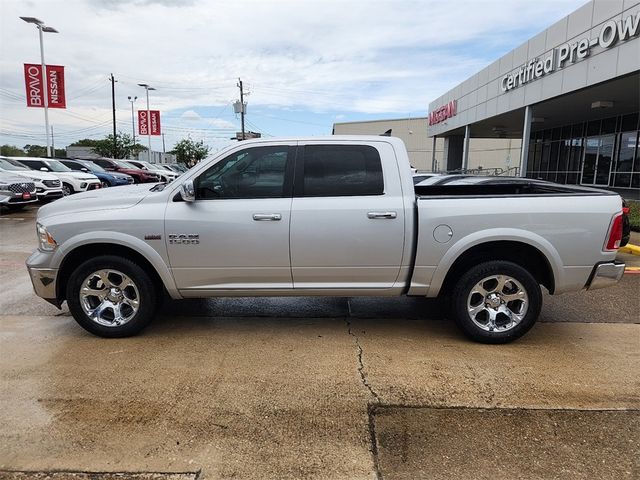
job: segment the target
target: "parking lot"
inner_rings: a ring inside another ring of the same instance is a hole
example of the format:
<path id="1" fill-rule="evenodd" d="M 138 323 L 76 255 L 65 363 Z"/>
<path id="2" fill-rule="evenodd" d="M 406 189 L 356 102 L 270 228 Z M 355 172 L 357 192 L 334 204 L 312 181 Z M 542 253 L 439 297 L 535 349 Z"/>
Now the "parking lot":
<path id="1" fill-rule="evenodd" d="M 141 336 L 111 341 L 94 337 L 78 327 L 64 306 L 62 312 L 33 295 L 24 262 L 35 246 L 35 206 L 24 211 L 0 216 L 0 353 L 0 478 L 23 478 L 25 472 L 49 472 L 52 478 L 87 478 L 87 472 L 122 472 L 136 478 L 155 473 L 154 478 L 222 478 L 438 479 L 443 478 L 639 478 L 640 467 L 640 275 L 629 272 L 615 288 L 546 298 L 540 322 L 528 335 L 511 344 L 494 346 L 471 343 L 450 324 L 436 301 L 419 298 L 275 298 L 166 301 L 158 318 Z M 640 266 L 640 257 L 620 254 L 629 266 Z"/>

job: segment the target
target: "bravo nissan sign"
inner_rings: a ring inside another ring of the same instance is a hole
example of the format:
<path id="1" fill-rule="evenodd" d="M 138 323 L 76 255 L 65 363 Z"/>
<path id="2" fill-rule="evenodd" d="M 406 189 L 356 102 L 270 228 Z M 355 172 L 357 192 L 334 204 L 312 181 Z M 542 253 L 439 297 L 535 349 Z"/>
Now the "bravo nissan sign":
<path id="1" fill-rule="evenodd" d="M 44 108 L 44 92 L 46 89 L 47 99 L 47 106 L 50 108 L 66 108 L 64 73 L 64 66 L 54 65 L 46 65 L 45 72 L 46 72 L 45 87 L 43 84 L 42 65 L 38 64 L 24 64 L 24 71 L 26 94 L 27 107 Z"/>
<path id="2" fill-rule="evenodd" d="M 640 12 L 634 15 L 630 15 L 620 21 L 610 20 L 603 24 L 598 36 L 592 39 L 584 38 L 571 44 L 567 43 L 551 51 L 545 59 L 536 58 L 527 62 L 515 71 L 504 76 L 501 81 L 501 91 L 506 92 L 542 77 L 566 66 L 574 63 L 589 56 L 592 48 L 598 45 L 606 49 L 614 46 L 617 42 L 627 40 L 637 36 L 640 32 Z"/>
<path id="3" fill-rule="evenodd" d="M 138 110 L 138 125 L 139 135 L 161 135 L 160 116 L 160 111 L 156 110 Z"/>

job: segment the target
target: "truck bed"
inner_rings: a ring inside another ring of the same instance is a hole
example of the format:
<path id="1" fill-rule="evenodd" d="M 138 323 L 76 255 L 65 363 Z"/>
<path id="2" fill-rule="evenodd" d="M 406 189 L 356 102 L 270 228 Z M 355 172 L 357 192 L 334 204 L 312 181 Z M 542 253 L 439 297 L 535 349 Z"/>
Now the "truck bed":
<path id="1" fill-rule="evenodd" d="M 450 175 L 444 175 L 440 177 L 432 177 L 432 184 L 420 183 L 414 187 L 417 197 L 449 197 L 468 196 L 475 197 L 498 196 L 571 196 L 618 195 L 613 192 L 589 187 L 569 185 L 563 185 L 539 180 L 515 177 L 493 177 Z"/>

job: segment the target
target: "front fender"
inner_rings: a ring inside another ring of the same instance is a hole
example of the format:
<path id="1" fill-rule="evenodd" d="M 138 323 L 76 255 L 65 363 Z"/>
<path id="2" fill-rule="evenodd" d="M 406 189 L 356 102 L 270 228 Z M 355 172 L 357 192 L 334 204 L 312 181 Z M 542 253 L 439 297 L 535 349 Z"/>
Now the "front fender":
<path id="1" fill-rule="evenodd" d="M 124 233 L 112 231 L 96 231 L 82 233 L 68 239 L 57 248 L 51 261 L 51 268 L 59 269 L 67 255 L 77 248 L 85 245 L 101 243 L 113 244 L 130 248 L 144 257 L 153 267 L 160 277 L 171 298 L 178 299 L 182 298 L 178 291 L 174 279 L 166 262 L 158 252 L 145 242 L 138 238 Z"/>
<path id="2" fill-rule="evenodd" d="M 555 284 L 563 285 L 564 281 L 561 256 L 551 243 L 541 236 L 533 232 L 518 229 L 504 228 L 496 228 L 472 233 L 460 239 L 449 248 L 440 261 L 432 277 L 427 293 L 427 297 L 437 297 L 439 293 L 447 274 L 454 263 L 459 257 L 471 248 L 475 246 L 496 241 L 512 241 L 527 244 L 539 250 L 546 258 L 552 270 Z"/>

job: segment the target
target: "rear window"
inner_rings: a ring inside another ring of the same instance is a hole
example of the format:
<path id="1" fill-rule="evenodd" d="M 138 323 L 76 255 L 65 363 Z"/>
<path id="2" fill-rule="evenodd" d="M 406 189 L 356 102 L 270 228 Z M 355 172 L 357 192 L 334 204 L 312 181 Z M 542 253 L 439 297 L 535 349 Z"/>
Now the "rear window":
<path id="1" fill-rule="evenodd" d="M 378 150 L 371 146 L 363 145 L 333 145 L 329 146 L 317 145 L 311 145 L 304 148 L 302 183 L 302 196 L 309 197 L 380 195 L 384 193 L 383 175 L 380 156 Z"/>

